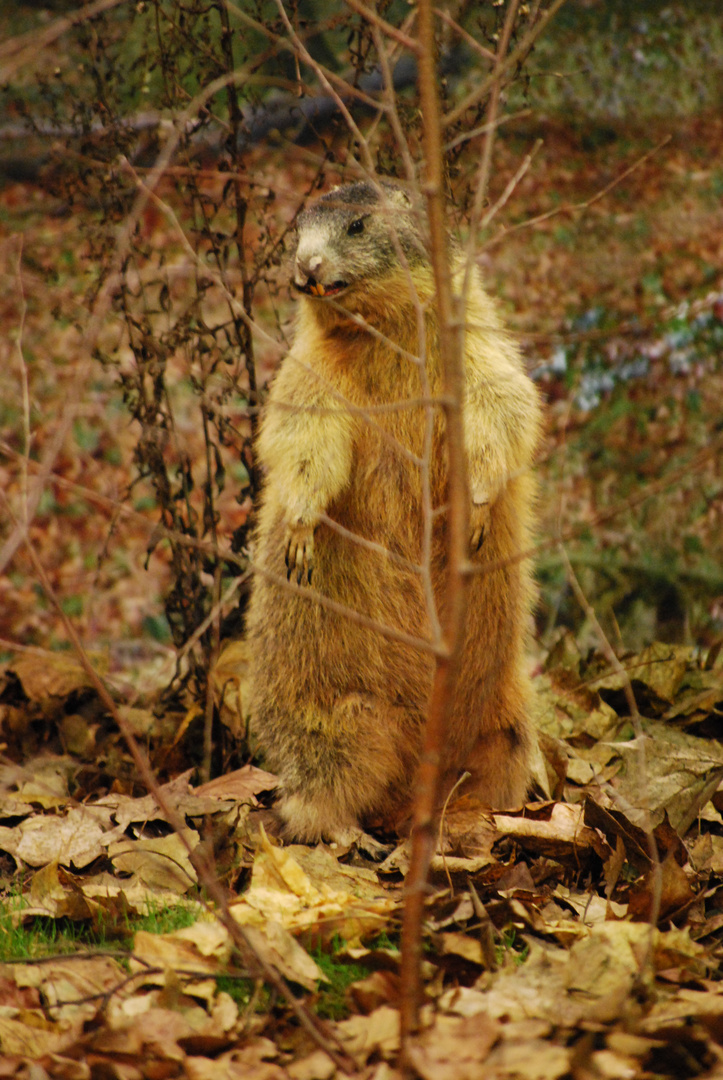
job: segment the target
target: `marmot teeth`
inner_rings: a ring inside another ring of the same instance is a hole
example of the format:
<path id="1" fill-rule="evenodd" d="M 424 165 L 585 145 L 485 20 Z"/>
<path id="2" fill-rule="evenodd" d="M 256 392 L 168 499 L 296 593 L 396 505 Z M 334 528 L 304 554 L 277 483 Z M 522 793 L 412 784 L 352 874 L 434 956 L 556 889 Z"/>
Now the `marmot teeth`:
<path id="1" fill-rule="evenodd" d="M 297 284 L 296 287 L 305 294 L 320 297 L 336 295 L 347 288 L 348 283 L 344 281 L 336 281 L 330 285 L 326 286 L 312 278 L 303 286 Z"/>

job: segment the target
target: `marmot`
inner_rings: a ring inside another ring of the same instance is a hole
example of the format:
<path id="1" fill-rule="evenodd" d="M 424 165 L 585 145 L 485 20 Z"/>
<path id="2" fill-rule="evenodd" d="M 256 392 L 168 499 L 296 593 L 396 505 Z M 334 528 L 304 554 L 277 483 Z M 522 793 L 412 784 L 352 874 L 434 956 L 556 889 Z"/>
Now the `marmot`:
<path id="1" fill-rule="evenodd" d="M 442 393 L 432 271 L 413 206 L 402 187 L 385 182 L 344 185 L 321 197 L 299 216 L 293 285 L 302 295 L 293 345 L 275 376 L 260 427 L 257 451 L 265 476 L 254 549 L 255 575 L 248 616 L 252 680 L 250 721 L 269 767 L 279 772 L 285 836 L 303 841 L 368 839 L 361 830 L 403 814 L 411 803 L 434 664 L 431 654 L 377 632 L 314 600 L 316 593 L 405 635 L 432 640 L 428 599 L 444 605 L 446 453 L 441 409 L 430 410 L 419 400 Z M 497 809 L 521 804 L 528 787 L 532 734 L 529 684 L 524 654 L 535 593 L 529 560 L 519 556 L 531 547 L 535 494 L 530 468 L 541 428 L 538 394 L 475 271 L 469 287 L 464 336 L 465 377 L 464 424 L 472 504 L 470 560 L 495 566 L 470 576 L 465 643 L 444 765 L 444 797 L 464 769 L 472 774 L 465 787 Z M 432 441 L 426 500 L 422 466 L 426 437 Z M 454 281 L 460 289 L 464 262 L 458 251 L 453 265 Z M 302 588 L 282 588 L 287 575 Z M 426 542 L 428 575 L 422 570 Z"/>

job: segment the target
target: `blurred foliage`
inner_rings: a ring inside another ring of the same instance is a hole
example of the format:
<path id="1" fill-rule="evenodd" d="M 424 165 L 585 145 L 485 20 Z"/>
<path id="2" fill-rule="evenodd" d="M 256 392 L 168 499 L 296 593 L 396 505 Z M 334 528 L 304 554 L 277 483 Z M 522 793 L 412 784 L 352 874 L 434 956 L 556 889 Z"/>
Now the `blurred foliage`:
<path id="1" fill-rule="evenodd" d="M 685 3 L 656 0 L 632 4 L 619 0 L 595 0 L 591 3 L 572 2 L 565 4 L 546 35 L 537 43 L 526 74 L 527 102 L 536 110 L 566 114 L 572 123 L 584 127 L 590 120 L 639 123 L 650 118 L 687 115 L 698 110 L 719 108 L 723 102 L 723 25 L 717 0 L 699 0 Z"/>
<path id="2" fill-rule="evenodd" d="M 648 328 L 625 323 L 618 314 L 597 307 L 569 321 L 570 332 L 582 339 L 556 347 L 550 360 L 535 373 L 551 397 L 570 399 L 576 410 L 562 455 L 553 462 L 552 479 L 564 490 L 570 477 L 585 473 L 586 498 L 574 507 L 580 535 L 569 545 L 570 558 L 588 596 L 613 639 L 622 638 L 628 648 L 641 648 L 651 641 L 714 641 L 723 628 L 723 547 L 720 524 L 723 511 L 723 446 L 720 402 L 723 391 L 723 293 L 712 293 L 702 301 L 677 305 L 658 323 Z M 539 568 L 547 605 L 548 628 L 558 623 L 573 627 L 579 623 L 579 609 L 567 585 L 565 569 L 555 552 L 542 556 Z M 618 520 L 594 523 L 627 499 L 630 503 Z M 657 496 L 641 500 L 647 488 L 657 488 Z M 707 456 L 712 442 L 719 450 Z M 585 514 L 591 520 L 587 530 L 583 524 Z"/>

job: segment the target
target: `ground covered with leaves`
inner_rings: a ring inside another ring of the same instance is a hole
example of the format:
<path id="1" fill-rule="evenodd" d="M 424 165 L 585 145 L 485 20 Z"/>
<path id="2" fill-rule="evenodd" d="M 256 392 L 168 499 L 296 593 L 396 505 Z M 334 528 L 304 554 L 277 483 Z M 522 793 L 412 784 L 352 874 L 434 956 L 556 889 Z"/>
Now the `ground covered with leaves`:
<path id="1" fill-rule="evenodd" d="M 163 786 L 163 805 L 117 780 L 120 740 L 79 663 L 26 653 L 9 665 L 2 680 L 3 728 L 6 738 L 0 847 L 6 892 L 3 906 L 0 1035 L 5 1076 L 33 1060 L 51 1077 L 215 1076 L 321 1080 L 341 1073 L 334 1056 L 364 1076 L 392 1077 L 399 1047 L 398 983 L 400 914 L 409 853 L 403 842 L 378 867 L 344 850 L 279 845 L 273 815 L 264 805 L 275 778 L 251 765 L 194 789 L 185 773 Z M 614 674 L 600 654 L 581 655 L 571 635 L 562 636 L 537 679 L 542 702 L 541 749 L 536 766 L 537 800 L 516 813 L 491 813 L 467 797 L 449 806 L 441 824 L 425 929 L 426 1029 L 412 1055 L 423 1078 L 482 1076 L 512 1078 L 715 1076 L 723 1053 L 723 815 L 723 752 L 716 738 L 723 715 L 723 651 L 659 644 L 625 658 L 625 670 Z M 228 914 L 242 926 L 255 952 L 272 964 L 323 1023 L 319 1046 L 275 991 L 246 965 L 204 897 L 190 853 L 205 846 L 227 890 Z M 150 712 L 126 707 L 126 716 L 162 771 L 168 735 Z M 637 735 L 627 707 L 625 685 L 632 688 L 640 715 Z M 180 834 L 169 825 L 168 807 L 186 824 Z"/>

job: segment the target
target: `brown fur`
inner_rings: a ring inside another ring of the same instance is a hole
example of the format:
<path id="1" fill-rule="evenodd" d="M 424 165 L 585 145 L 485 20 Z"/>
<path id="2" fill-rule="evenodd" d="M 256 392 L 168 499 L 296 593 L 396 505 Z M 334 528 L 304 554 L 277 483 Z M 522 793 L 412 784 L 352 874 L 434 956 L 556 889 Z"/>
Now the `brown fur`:
<path id="1" fill-rule="evenodd" d="M 423 457 L 427 411 L 420 405 L 362 415 L 365 410 L 423 396 L 419 367 L 398 350 L 419 355 L 418 319 L 409 276 L 425 309 L 427 368 L 431 394 L 441 394 L 437 324 L 433 307 L 433 280 L 427 260 L 407 244 L 409 258 L 389 258 L 374 269 L 374 227 L 384 208 L 373 206 L 367 217 L 363 267 L 339 303 L 363 316 L 388 342 L 359 327 L 325 298 L 302 298 L 293 347 L 276 374 L 261 427 L 258 452 L 266 477 L 255 546 L 256 574 L 249 616 L 252 671 L 252 724 L 269 766 L 279 771 L 283 794 L 279 806 L 289 835 L 306 841 L 350 839 L 359 829 L 407 808 L 413 791 L 423 724 L 434 667 L 431 655 L 362 626 L 314 601 L 316 592 L 386 626 L 430 640 L 431 630 L 421 575 L 403 564 L 423 562 L 423 471 L 409 456 Z M 471 577 L 465 644 L 444 766 L 445 797 L 463 768 L 473 773 L 468 785 L 490 805 L 505 808 L 522 802 L 529 782 L 530 694 L 524 652 L 534 594 L 529 562 L 525 559 Z M 540 412 L 537 393 L 475 273 L 466 309 L 464 422 L 472 501 L 472 531 L 485 525 L 484 542 L 472 562 L 504 560 L 530 548 L 535 488 L 529 469 L 539 435 Z M 331 205 L 326 223 L 322 199 L 305 230 L 312 235 L 322 221 L 320 251 L 333 248 L 328 264 L 316 261 L 316 279 L 328 284 L 338 278 L 353 237 L 345 237 L 350 213 Z M 429 481 L 434 509 L 445 503 L 446 472 L 443 423 L 436 409 Z M 444 606 L 444 514 L 436 515 L 432 532 L 431 581 L 437 605 Z M 313 584 L 291 591 L 264 575 L 286 576 L 285 556 L 304 582 L 313 544 Z M 318 519 L 321 512 L 355 535 L 398 557 L 359 543 Z M 393 220 L 409 226 L 410 212 L 395 207 Z M 302 219 L 300 251 L 309 252 Z M 305 262 L 296 277 L 302 283 L 309 268 Z M 342 239 L 330 240 L 332 225 Z"/>

